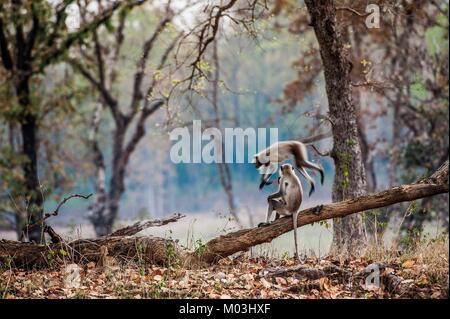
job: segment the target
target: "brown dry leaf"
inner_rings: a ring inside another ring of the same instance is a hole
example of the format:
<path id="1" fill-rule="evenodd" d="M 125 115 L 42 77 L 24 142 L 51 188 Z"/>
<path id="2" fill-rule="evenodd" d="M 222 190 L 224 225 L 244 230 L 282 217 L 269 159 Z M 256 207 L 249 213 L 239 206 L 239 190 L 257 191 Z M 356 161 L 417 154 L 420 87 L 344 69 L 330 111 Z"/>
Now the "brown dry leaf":
<path id="1" fill-rule="evenodd" d="M 278 285 L 287 285 L 287 280 L 285 278 L 279 277 L 275 277 L 275 281 L 276 281 Z"/>
<path id="2" fill-rule="evenodd" d="M 422 274 L 417 280 L 417 284 L 421 285 L 425 285 L 429 283 L 427 276 L 424 274 Z"/>
<path id="3" fill-rule="evenodd" d="M 323 277 L 319 279 L 319 282 L 321 290 L 330 291 L 330 286 L 329 279 L 327 277 Z"/>
<path id="4" fill-rule="evenodd" d="M 265 278 L 261 278 L 260 281 L 263 286 L 268 289 L 270 289 L 272 285 L 272 284 L 268 282 Z"/>
<path id="5" fill-rule="evenodd" d="M 90 262 L 87 264 L 87 268 L 90 269 L 94 269 L 96 265 L 94 262 Z"/>
<path id="6" fill-rule="evenodd" d="M 307 298 L 310 299 L 317 299 L 317 298 L 320 294 L 318 290 L 316 289 L 312 289 L 310 292 L 310 296 L 309 294 Z"/>
<path id="7" fill-rule="evenodd" d="M 393 268 L 387 267 L 384 271 L 382 275 L 385 276 L 386 276 L 395 272 L 395 270 Z"/>
<path id="8" fill-rule="evenodd" d="M 152 270 L 152 274 L 156 276 L 157 275 L 163 275 L 167 272 L 167 268 L 153 267 Z"/>
<path id="9" fill-rule="evenodd" d="M 431 296 L 431 298 L 435 299 L 440 298 L 441 298 L 441 292 L 439 291 L 435 291 Z"/>
<path id="10" fill-rule="evenodd" d="M 245 273 L 247 274 L 243 274 L 241 277 L 241 279 L 247 282 L 252 281 L 254 280 L 254 276 L 253 274 Z"/>
<path id="11" fill-rule="evenodd" d="M 412 260 L 408 260 L 402 263 L 402 267 L 405 268 L 411 268 L 415 265 L 415 261 L 411 259 Z"/>
<path id="12" fill-rule="evenodd" d="M 371 283 L 367 285 L 361 285 L 362 288 L 366 291 L 376 292 L 381 290 L 381 288 L 374 284 Z"/>

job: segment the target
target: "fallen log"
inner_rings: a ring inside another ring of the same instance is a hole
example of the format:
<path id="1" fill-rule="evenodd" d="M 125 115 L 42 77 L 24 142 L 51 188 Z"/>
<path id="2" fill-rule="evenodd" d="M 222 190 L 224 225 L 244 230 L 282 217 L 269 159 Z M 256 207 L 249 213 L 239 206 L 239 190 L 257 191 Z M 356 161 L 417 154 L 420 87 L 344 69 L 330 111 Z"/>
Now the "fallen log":
<path id="1" fill-rule="evenodd" d="M 401 298 L 411 298 L 417 295 L 416 289 L 416 285 L 413 280 L 409 279 L 406 280 L 402 277 L 396 274 L 394 269 L 395 267 L 388 264 L 382 263 L 374 263 L 368 266 L 372 266 L 372 270 L 375 266 L 380 271 L 381 287 L 383 290 L 389 293 L 396 294 Z M 367 272 L 355 274 L 355 278 L 366 278 Z M 391 271 L 387 272 L 387 268 L 391 268 Z"/>
<path id="2" fill-rule="evenodd" d="M 65 251 L 58 258 L 71 258 L 73 262 L 98 261 L 101 256 L 101 247 L 106 246 L 109 255 L 119 260 L 142 260 L 146 262 L 166 265 L 176 263 L 186 266 L 196 266 L 214 263 L 221 259 L 241 251 L 245 251 L 256 245 L 268 242 L 281 235 L 292 230 L 292 222 L 291 217 L 279 219 L 268 226 L 241 230 L 218 237 L 210 241 L 198 251 L 188 251 L 173 240 L 149 236 L 141 237 L 119 236 L 111 236 L 90 240 L 83 239 L 68 243 L 59 243 L 46 246 L 4 240 L 0 241 L 0 263 L 13 264 L 18 267 L 45 266 L 51 264 L 60 251 Z M 307 209 L 301 212 L 298 217 L 298 227 L 324 220 L 342 217 L 352 214 L 383 207 L 402 202 L 409 201 L 449 192 L 448 178 L 448 161 L 446 161 L 434 174 L 413 184 L 398 186 L 385 191 L 323 206 L 322 211 L 318 215 L 315 208 Z M 134 229 L 139 229 L 140 222 Z"/>
<path id="3" fill-rule="evenodd" d="M 184 249 L 173 240 L 150 236 L 130 237 L 148 227 L 164 225 L 178 220 L 185 216 L 180 214 L 175 214 L 162 219 L 143 221 L 134 224 L 120 229 L 107 236 L 94 239 L 81 239 L 66 243 L 49 227 L 51 230 L 50 234 L 54 233 L 52 237 L 57 236 L 59 240 L 49 245 L 40 245 L 7 240 L 0 240 L 0 267 L 6 265 L 9 267 L 24 268 L 39 267 L 51 267 L 62 262 L 78 263 L 99 262 L 101 258 L 104 258 L 102 251 L 108 251 L 108 256 L 123 262 L 140 260 L 147 263 L 158 264 L 169 264 L 179 260 L 187 260 L 187 251 Z"/>
<path id="4" fill-rule="evenodd" d="M 298 227 L 324 220 L 342 217 L 352 214 L 383 207 L 402 202 L 411 201 L 426 197 L 449 192 L 448 174 L 449 164 L 448 159 L 434 174 L 413 184 L 399 186 L 374 194 L 362 196 L 352 199 L 326 205 L 321 209 L 320 214 L 316 214 L 316 208 L 312 208 L 301 211 L 298 216 Z M 231 255 L 237 252 L 246 250 L 253 246 L 269 242 L 275 238 L 293 229 L 292 221 L 292 217 L 285 217 L 277 220 L 268 226 L 241 230 L 218 237 L 208 242 L 206 251 L 202 255 L 202 260 L 208 263 L 213 263 L 220 259 Z"/>
<path id="5" fill-rule="evenodd" d="M 348 277 L 351 275 L 348 271 L 333 264 L 326 265 L 325 267 L 318 267 L 320 268 L 313 267 L 309 267 L 305 265 L 299 265 L 288 267 L 279 267 L 264 269 L 259 272 L 259 277 L 281 277 L 296 276 L 300 277 L 314 280 L 323 277 L 328 277 L 331 275 L 336 274 L 340 275 L 344 277 Z"/>
<path id="6" fill-rule="evenodd" d="M 115 231 L 109 235 L 109 237 L 118 236 L 130 236 L 134 235 L 143 230 L 150 227 L 158 226 L 162 226 L 176 221 L 181 218 L 186 216 L 179 213 L 177 213 L 162 219 L 158 219 L 143 221 L 139 221 L 134 224 L 120 229 Z"/>

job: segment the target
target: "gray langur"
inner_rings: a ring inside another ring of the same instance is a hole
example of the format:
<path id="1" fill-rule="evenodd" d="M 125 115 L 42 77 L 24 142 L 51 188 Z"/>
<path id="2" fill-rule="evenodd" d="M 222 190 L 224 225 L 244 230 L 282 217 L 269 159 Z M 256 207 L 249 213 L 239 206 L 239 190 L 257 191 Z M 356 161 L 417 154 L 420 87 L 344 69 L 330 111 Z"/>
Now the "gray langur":
<path id="1" fill-rule="evenodd" d="M 309 161 L 307 152 L 306 145 L 298 141 L 284 141 L 280 142 L 276 142 L 269 147 L 254 155 L 253 161 L 252 161 L 255 166 L 261 173 L 261 181 L 259 187 L 261 189 L 266 185 L 272 184 L 268 182 L 273 173 L 276 171 L 277 163 L 280 163 L 293 157 L 296 169 L 307 179 L 311 187 L 309 194 L 310 197 L 315 189 L 315 185 L 314 181 L 304 168 L 308 168 L 319 172 L 321 179 L 321 185 L 324 181 L 324 171 L 322 167 Z"/>
<path id="2" fill-rule="evenodd" d="M 277 192 L 268 196 L 268 209 L 265 223 L 260 223 L 258 227 L 269 225 L 269 224 L 273 211 L 277 212 L 275 220 L 281 216 L 292 216 L 293 220 L 294 235 L 295 251 L 295 255 L 298 261 L 301 262 L 298 252 L 297 227 L 297 219 L 303 196 L 303 191 L 302 186 L 298 177 L 295 173 L 292 165 L 288 164 L 283 164 L 280 169 L 279 188 Z"/>

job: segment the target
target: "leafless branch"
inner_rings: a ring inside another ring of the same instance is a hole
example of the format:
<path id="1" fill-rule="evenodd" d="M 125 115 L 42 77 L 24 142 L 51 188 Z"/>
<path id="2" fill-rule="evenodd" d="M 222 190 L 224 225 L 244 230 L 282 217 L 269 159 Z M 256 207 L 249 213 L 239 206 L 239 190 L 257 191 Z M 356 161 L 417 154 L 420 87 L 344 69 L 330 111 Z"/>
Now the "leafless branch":
<path id="1" fill-rule="evenodd" d="M 119 229 L 108 235 L 108 237 L 121 236 L 131 236 L 145 229 L 150 227 L 161 226 L 165 225 L 169 223 L 175 222 L 186 216 L 179 213 L 177 213 L 168 217 L 160 219 L 148 220 L 143 221 L 139 221 L 132 225 Z"/>
<path id="2" fill-rule="evenodd" d="M 80 198 L 87 199 L 93 195 L 94 194 L 84 195 L 78 194 L 74 194 L 64 198 L 58 205 L 54 211 L 50 213 L 45 213 L 43 218 L 39 220 L 32 224 L 27 224 L 24 228 L 25 233 L 26 231 L 31 229 L 36 226 L 39 225 L 43 224 L 45 220 L 53 216 L 57 216 L 59 212 L 59 209 L 69 200 L 73 198 Z"/>

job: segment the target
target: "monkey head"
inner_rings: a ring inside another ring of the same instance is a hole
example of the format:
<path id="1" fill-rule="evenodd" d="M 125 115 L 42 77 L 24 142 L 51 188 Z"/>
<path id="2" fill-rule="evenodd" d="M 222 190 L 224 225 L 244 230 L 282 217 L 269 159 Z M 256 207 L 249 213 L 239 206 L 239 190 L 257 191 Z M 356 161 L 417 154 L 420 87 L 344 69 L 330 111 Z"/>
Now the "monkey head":
<path id="1" fill-rule="evenodd" d="M 258 155 L 254 155 L 252 162 L 252 164 L 254 164 L 257 170 L 258 169 L 264 164 L 260 162 L 259 159 Z"/>
<path id="2" fill-rule="evenodd" d="M 252 162 L 255 165 L 256 169 L 265 168 L 269 168 L 267 167 L 274 165 L 268 160 L 264 160 L 262 161 L 259 156 L 260 155 L 254 155 Z"/>
<path id="3" fill-rule="evenodd" d="M 287 175 L 292 174 L 294 173 L 294 169 L 292 165 L 290 164 L 283 164 L 282 166 L 281 164 L 280 171 L 280 175 Z"/>

